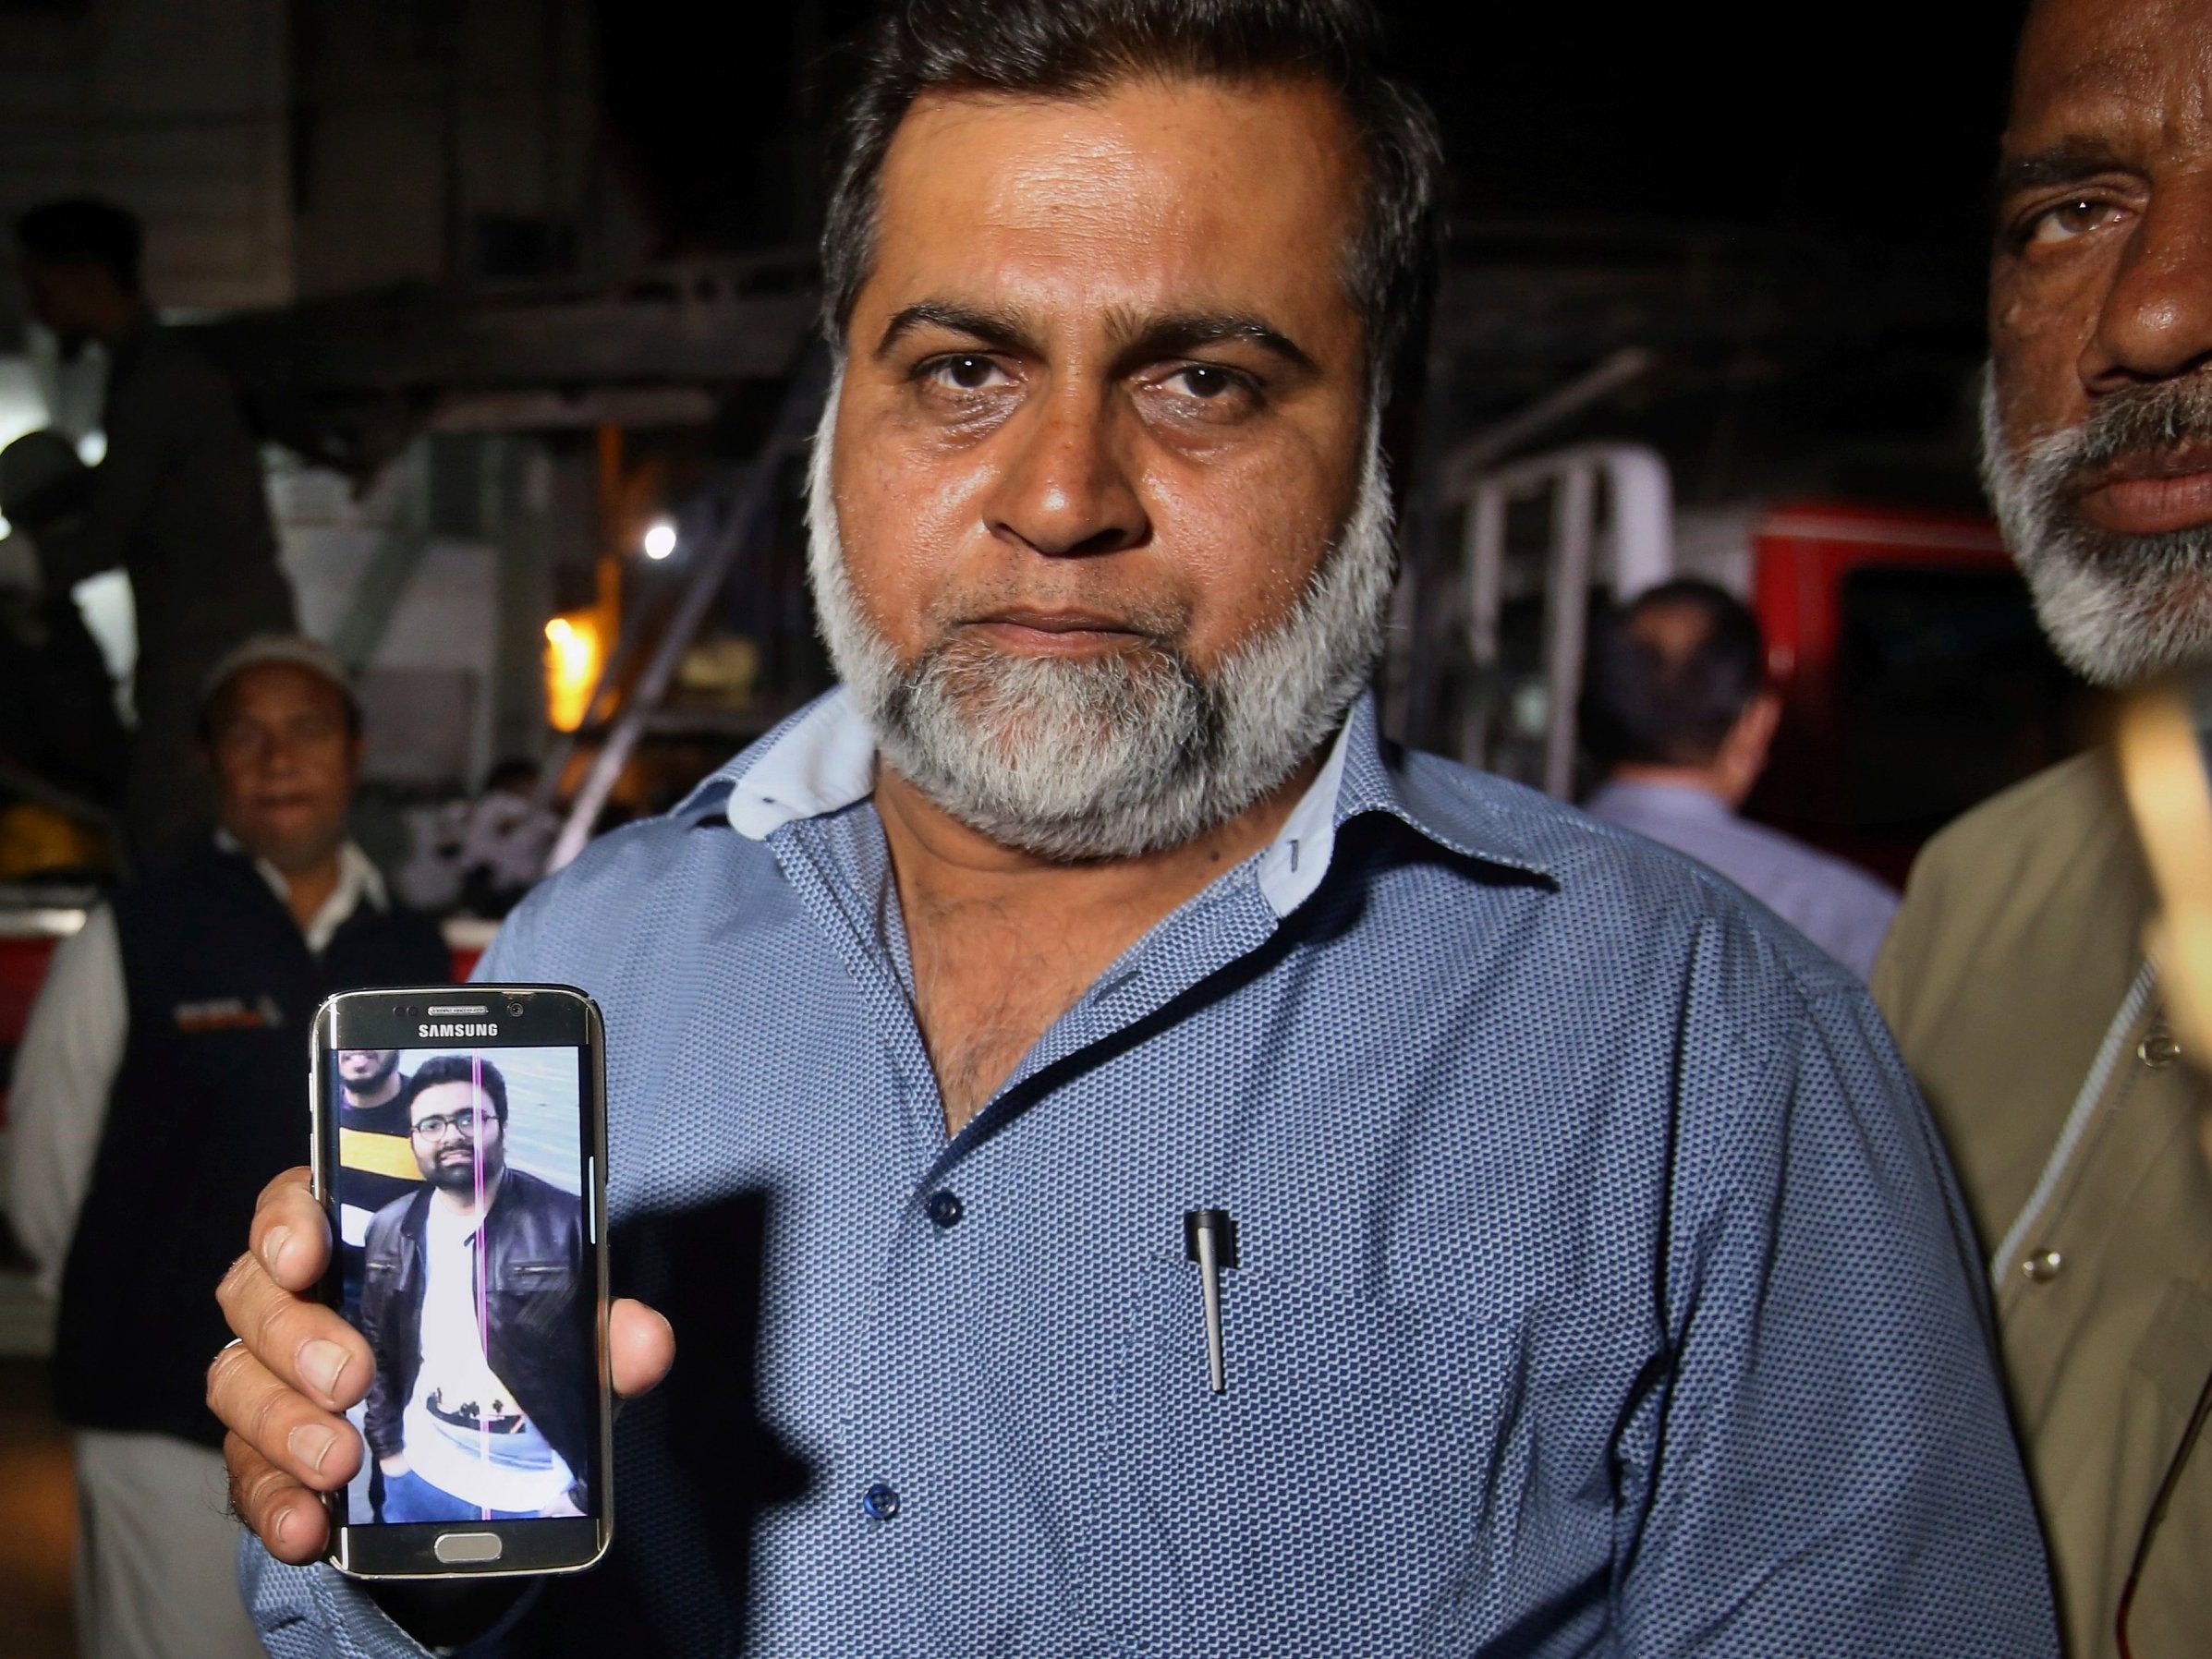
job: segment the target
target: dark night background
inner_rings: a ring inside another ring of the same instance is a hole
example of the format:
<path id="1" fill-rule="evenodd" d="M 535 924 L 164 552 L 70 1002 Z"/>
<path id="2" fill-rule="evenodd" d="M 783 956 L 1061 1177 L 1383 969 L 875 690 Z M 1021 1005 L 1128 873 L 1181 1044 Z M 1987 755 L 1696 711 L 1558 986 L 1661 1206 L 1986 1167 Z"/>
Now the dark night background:
<path id="1" fill-rule="evenodd" d="M 1881 1 L 1853 6 L 1387 5 L 1396 68 L 1432 103 L 1446 131 L 1454 217 L 1586 216 L 1801 229 L 1949 246 L 1972 262 L 2019 7 L 2017 0 Z M 728 7 L 712 16 L 679 0 L 601 0 L 598 9 L 607 107 L 679 245 L 758 246 L 803 233 L 804 168 L 843 71 L 838 44 L 869 11 L 865 0 L 824 0 L 782 8 Z"/>
<path id="2" fill-rule="evenodd" d="M 1661 351 L 1660 371 L 1557 437 L 1635 434 L 1666 450 L 1688 503 L 1781 493 L 1840 494 L 1975 507 L 1970 376 L 1980 354 L 1987 187 L 2001 117 L 2019 0 L 1881 1 L 1850 7 L 1389 5 L 1393 67 L 1429 98 L 1446 135 L 1448 255 L 1463 279 L 1440 301 L 1426 418 L 1434 430 L 1467 431 L 1511 414 L 1628 341 Z M 815 233 L 826 122 L 850 74 L 845 42 L 869 9 L 865 0 L 812 0 L 771 13 L 744 7 L 707 16 L 675 0 L 600 0 L 602 90 L 614 142 L 673 254 L 803 245 Z"/>

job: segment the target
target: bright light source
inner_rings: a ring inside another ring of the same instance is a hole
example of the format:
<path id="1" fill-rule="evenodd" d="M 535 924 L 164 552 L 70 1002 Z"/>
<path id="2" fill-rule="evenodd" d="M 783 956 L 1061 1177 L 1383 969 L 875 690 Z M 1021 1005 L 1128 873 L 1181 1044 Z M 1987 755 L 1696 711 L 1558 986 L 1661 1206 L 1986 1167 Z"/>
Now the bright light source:
<path id="1" fill-rule="evenodd" d="M 652 524 L 645 532 L 642 542 L 642 551 L 647 558 L 656 562 L 667 559 L 675 551 L 677 541 L 677 535 L 674 525 L 664 519 Z"/>
<path id="2" fill-rule="evenodd" d="M 556 730 L 574 731 L 582 723 L 602 668 L 603 654 L 598 622 L 589 611 L 553 617 L 545 625 L 548 717 Z"/>

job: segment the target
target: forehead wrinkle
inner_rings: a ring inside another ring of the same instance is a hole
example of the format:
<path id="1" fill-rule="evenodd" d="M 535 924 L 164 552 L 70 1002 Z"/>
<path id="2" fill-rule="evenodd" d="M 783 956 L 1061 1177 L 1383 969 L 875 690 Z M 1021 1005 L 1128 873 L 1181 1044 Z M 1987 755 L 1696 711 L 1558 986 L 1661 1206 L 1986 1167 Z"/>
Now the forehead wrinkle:
<path id="1" fill-rule="evenodd" d="M 2019 59 L 2011 122 L 2006 135 L 2006 152 L 2012 152 L 2018 128 L 2060 127 L 2072 133 L 2086 130 L 2097 142 L 2109 142 L 2116 127 L 2155 131 L 2169 144 L 2182 139 L 2187 129 L 2212 127 L 2212 21 L 2196 15 L 2199 8 L 2162 4 L 2109 6 L 2108 0 L 2097 0 L 2099 9 L 2092 27 L 2072 30 L 2072 40 L 2050 18 L 2060 7 L 2048 3 L 2038 7 Z"/>
<path id="2" fill-rule="evenodd" d="M 1266 122 L 1283 128 L 1280 108 L 1256 104 L 1246 93 L 1269 88 L 1171 80 L 1115 83 L 1092 98 L 945 94 L 918 99 L 893 139 L 878 211 L 886 222 L 957 205 L 974 217 L 978 236 L 1048 237 L 1054 242 L 1123 241 L 1134 236 L 1161 251 L 1236 228 L 1245 215 L 1227 209 L 1235 192 L 1250 187 L 1233 156 L 1206 144 L 1182 149 L 1161 141 L 1161 119 L 1176 128 L 1225 116 L 1240 127 Z M 924 151 L 943 141 L 968 148 L 991 145 L 993 118 L 1042 114 L 1064 109 L 1072 118 L 1042 136 L 1030 127 L 984 167 L 924 165 Z M 1272 135 L 1297 153 L 1277 157 L 1277 164 L 1303 172 L 1313 163 L 1342 162 L 1347 140 L 1340 115 L 1321 133 L 1310 123 L 1294 123 Z M 1116 107 L 1114 94 L 1149 89 L 1175 92 L 1187 88 L 1218 94 L 1195 106 L 1143 112 L 1149 119 L 1133 126 L 1138 113 Z M 1310 209 L 1294 192 L 1281 192 L 1279 205 L 1298 212 Z M 1348 204 L 1331 201 L 1327 217 L 1341 222 Z"/>

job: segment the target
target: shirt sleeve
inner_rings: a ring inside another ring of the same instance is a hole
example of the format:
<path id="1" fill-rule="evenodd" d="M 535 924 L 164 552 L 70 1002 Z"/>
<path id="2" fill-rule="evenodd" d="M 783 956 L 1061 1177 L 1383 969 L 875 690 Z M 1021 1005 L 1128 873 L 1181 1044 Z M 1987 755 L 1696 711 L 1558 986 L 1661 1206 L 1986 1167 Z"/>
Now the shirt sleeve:
<path id="1" fill-rule="evenodd" d="M 517 1633 L 541 1602 L 542 1580 L 533 1581 L 490 1629 L 456 1647 L 432 1650 L 412 1636 L 379 1605 L 364 1583 L 345 1577 L 324 1563 L 295 1568 L 275 1561 L 249 1532 L 242 1539 L 237 1564 L 241 1595 L 271 1659 L 326 1659 L 336 1653 L 349 1659 L 502 1659 L 517 1649 Z"/>
<path id="2" fill-rule="evenodd" d="M 118 940 L 112 911 L 103 905 L 92 911 L 79 933 L 56 946 L 16 1058 L 10 1094 L 9 1215 L 19 1240 L 36 1265 L 38 1288 L 49 1298 L 58 1298 L 62 1270 L 91 1179 L 115 1079 L 120 1070 L 128 1032 L 128 1007 Z"/>
<path id="3" fill-rule="evenodd" d="M 1687 1040 L 1673 1216 L 1661 1290 L 1671 1374 L 1654 1380 L 1623 1442 L 1624 1492 L 1614 1611 L 1624 1654 L 1646 1655 L 1933 1653 L 2028 1659 L 2059 1652 L 2041 1535 L 2003 1400 L 1970 1228 L 1932 1128 L 1868 999 L 1839 979 L 1809 988 L 1794 1038 L 1753 1063 L 1742 1041 Z"/>

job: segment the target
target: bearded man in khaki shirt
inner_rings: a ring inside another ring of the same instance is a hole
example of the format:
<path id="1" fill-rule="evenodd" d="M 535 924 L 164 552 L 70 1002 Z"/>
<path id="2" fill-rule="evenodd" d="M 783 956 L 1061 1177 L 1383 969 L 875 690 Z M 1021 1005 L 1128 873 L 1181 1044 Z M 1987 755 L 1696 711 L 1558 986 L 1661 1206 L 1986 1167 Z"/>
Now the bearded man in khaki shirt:
<path id="1" fill-rule="evenodd" d="M 2151 891 L 2108 749 L 2049 769 L 1971 814 L 1932 843 L 1919 863 L 1875 975 L 1874 989 L 1947 1136 L 1989 1257 L 2011 1400 L 2042 1508 L 2071 1653 L 2169 1659 L 2212 1652 L 2212 1452 L 2199 1445 L 2212 1389 L 2212 1180 L 2197 1135 L 2212 1090 L 2181 1056 L 2142 944 Z M 1984 468 L 1992 499 L 2055 646 L 2093 683 L 2118 688 L 2212 654 L 2212 0 L 2038 0 L 2023 36 L 1999 181 Z"/>

